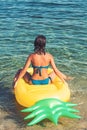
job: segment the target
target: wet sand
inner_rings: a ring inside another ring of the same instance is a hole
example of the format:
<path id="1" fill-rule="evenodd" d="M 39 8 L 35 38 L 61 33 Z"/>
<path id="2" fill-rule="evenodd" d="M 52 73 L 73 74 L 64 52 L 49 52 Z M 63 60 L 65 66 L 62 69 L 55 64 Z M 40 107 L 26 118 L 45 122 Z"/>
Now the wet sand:
<path id="1" fill-rule="evenodd" d="M 11 89 L 7 88 L 5 88 L 1 87 L 0 90 L 0 130 L 53 130 L 51 129 L 58 130 L 87 130 L 87 92 L 80 91 L 72 92 L 71 93 L 71 101 L 72 103 L 76 103 L 79 105 L 74 108 L 78 109 L 80 112 L 77 114 L 83 117 L 80 119 L 74 119 L 62 117 L 59 120 L 59 121 L 58 125 L 54 125 L 53 123 L 48 120 L 44 120 L 36 125 L 28 127 L 28 126 L 25 125 L 28 123 L 23 120 L 24 115 L 21 112 L 20 114 L 20 109 L 22 109 L 23 108 L 19 106 L 15 101 L 15 99 Z"/>

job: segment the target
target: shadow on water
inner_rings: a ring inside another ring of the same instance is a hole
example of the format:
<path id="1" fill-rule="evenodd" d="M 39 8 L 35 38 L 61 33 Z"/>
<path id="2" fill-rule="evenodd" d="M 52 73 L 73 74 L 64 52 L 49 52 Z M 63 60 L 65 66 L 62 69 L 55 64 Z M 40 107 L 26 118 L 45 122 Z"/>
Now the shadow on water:
<path id="1" fill-rule="evenodd" d="M 11 88 L 5 87 L 4 83 L 2 82 L 0 82 L 0 109 L 4 114 L 6 112 L 7 113 L 4 118 L 4 121 L 6 119 L 7 120 L 11 120 L 20 127 L 25 127 L 26 125 L 25 123 L 24 125 L 23 117 L 24 119 L 24 114 L 23 116 L 21 112 L 20 114 L 20 110 L 24 108 L 20 106 L 19 106 L 16 101 L 15 98 L 14 94 L 13 93 Z"/>

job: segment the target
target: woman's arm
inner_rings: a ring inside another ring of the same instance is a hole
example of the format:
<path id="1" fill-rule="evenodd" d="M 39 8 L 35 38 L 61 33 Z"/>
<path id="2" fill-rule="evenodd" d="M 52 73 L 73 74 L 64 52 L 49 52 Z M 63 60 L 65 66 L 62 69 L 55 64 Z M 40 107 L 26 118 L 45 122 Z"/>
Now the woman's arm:
<path id="1" fill-rule="evenodd" d="M 14 87 L 16 86 L 18 81 L 24 76 L 27 70 L 31 63 L 31 57 L 30 55 L 27 59 L 25 64 L 23 68 L 20 72 L 20 73 L 15 82 L 15 86 Z"/>
<path id="2" fill-rule="evenodd" d="M 69 77 L 64 74 L 58 70 L 56 66 L 52 55 L 50 55 L 51 59 L 50 57 L 50 63 L 56 75 L 64 82 L 66 80 L 71 79 L 71 77 Z"/>

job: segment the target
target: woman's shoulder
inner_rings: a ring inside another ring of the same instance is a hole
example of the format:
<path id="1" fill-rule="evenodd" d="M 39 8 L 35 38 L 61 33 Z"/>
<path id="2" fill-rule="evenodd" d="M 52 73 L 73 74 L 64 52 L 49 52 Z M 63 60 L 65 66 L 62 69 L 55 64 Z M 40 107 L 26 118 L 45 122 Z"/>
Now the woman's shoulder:
<path id="1" fill-rule="evenodd" d="M 53 57 L 52 54 L 48 53 L 46 53 L 46 56 Z"/>
<path id="2" fill-rule="evenodd" d="M 32 59 L 32 58 L 34 54 L 32 53 L 28 55 L 28 59 Z"/>
<path id="3" fill-rule="evenodd" d="M 29 57 L 31 57 L 35 55 L 35 53 L 31 53 L 30 55 L 29 53 Z"/>

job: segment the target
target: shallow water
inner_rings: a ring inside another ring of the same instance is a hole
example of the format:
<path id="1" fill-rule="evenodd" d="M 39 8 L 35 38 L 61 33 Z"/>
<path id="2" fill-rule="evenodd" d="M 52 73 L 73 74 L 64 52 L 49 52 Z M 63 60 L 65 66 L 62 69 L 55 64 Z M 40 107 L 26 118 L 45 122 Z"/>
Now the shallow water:
<path id="1" fill-rule="evenodd" d="M 87 99 L 86 95 L 87 89 L 87 19 L 87 1 L 77 0 L 72 1 L 68 0 L 64 0 L 60 1 L 56 0 L 38 0 L 38 2 L 35 0 L 1 0 L 0 3 L 0 112 L 0 130 L 4 130 L 11 129 L 10 126 L 11 125 L 13 126 L 13 130 L 18 129 L 24 129 L 23 125 L 19 128 L 24 122 L 22 119 L 20 114 L 16 107 L 14 97 L 11 91 L 12 86 L 12 82 L 14 75 L 19 68 L 23 67 L 24 64 L 27 57 L 33 50 L 33 42 L 35 38 L 38 34 L 44 34 L 47 38 L 47 45 L 46 50 L 53 55 L 57 66 L 62 72 L 68 75 L 74 76 L 76 78 L 72 81 L 69 81 L 69 85 L 71 90 L 71 100 L 78 103 L 83 103 L 85 107 L 82 105 L 78 107 L 81 111 L 84 117 L 79 123 L 87 124 L 87 117 L 86 112 L 87 114 L 86 105 Z M 75 120 L 71 121 L 73 120 L 64 119 L 64 124 L 58 126 L 62 130 L 62 129 L 66 130 L 70 129 L 71 130 L 75 130 L 74 125 L 76 126 L 75 122 L 79 122 L 79 121 Z M 45 122 L 47 127 L 37 126 L 31 127 L 25 129 L 46 129 L 46 128 L 50 129 L 50 125 L 56 130 L 57 128 L 49 122 Z M 83 130 L 83 129 L 78 127 L 78 130 Z M 66 128 L 67 125 L 72 128 Z M 82 111 L 84 107 L 84 112 Z M 18 119 L 17 117 L 18 114 Z M 69 124 L 70 121 L 70 126 Z"/>

